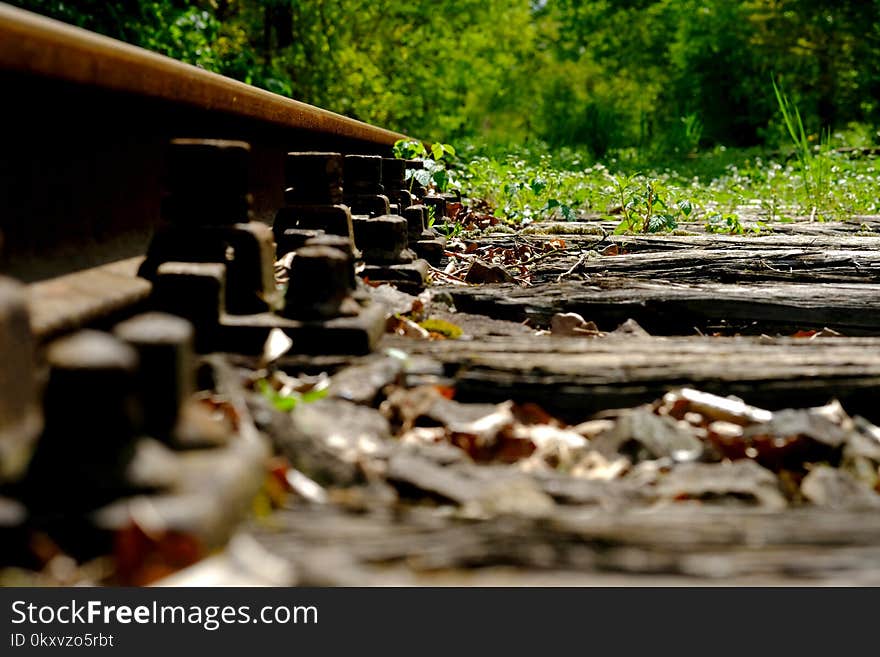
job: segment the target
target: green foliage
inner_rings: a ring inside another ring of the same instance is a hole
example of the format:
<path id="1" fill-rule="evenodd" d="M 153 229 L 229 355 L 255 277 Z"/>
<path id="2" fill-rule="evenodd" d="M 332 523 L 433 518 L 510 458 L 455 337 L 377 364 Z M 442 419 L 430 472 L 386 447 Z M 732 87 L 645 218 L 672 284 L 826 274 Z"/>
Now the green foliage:
<path id="1" fill-rule="evenodd" d="M 487 200 L 495 209 L 495 216 L 512 223 L 526 223 L 547 219 L 576 220 L 580 214 L 603 203 L 602 184 L 593 173 L 605 171 L 603 164 L 585 168 L 586 154 L 561 150 L 553 157 L 542 148 L 519 148 L 515 152 L 502 155 L 471 155 L 471 160 L 461 168 L 462 184 L 471 196 Z"/>
<path id="2" fill-rule="evenodd" d="M 608 160 L 612 170 L 600 164 L 585 166 L 588 154 L 562 149 L 552 157 L 541 147 L 533 145 L 500 155 L 487 148 L 483 153 L 465 146 L 471 160 L 463 166 L 462 181 L 470 196 L 487 200 L 502 221 L 521 225 L 544 220 L 602 219 L 619 221 L 621 231 L 642 232 L 674 230 L 676 225 L 688 222 L 703 222 L 711 232 L 738 232 L 739 225 L 744 233 L 763 232 L 770 221 L 790 221 L 793 216 L 804 213 L 804 189 L 799 162 L 769 159 L 756 150 L 718 148 L 684 159 L 672 169 L 667 161 L 627 158 Z M 827 178 L 835 183 L 827 187 L 823 215 L 831 219 L 880 212 L 880 199 L 876 193 L 880 180 L 880 168 L 874 155 L 858 157 L 832 151 L 823 154 L 828 164 Z M 845 134 L 834 135 L 839 143 Z"/>
<path id="3" fill-rule="evenodd" d="M 402 159 L 413 159 L 427 156 L 427 151 L 422 143 L 416 140 L 400 139 L 395 142 L 393 146 L 393 154 L 395 158 Z"/>
<path id="4" fill-rule="evenodd" d="M 451 145 L 434 142 L 431 147 L 431 154 L 435 161 L 439 161 L 448 156 L 455 156 L 455 150 Z"/>
<path id="5" fill-rule="evenodd" d="M 880 2 L 815 0 L 570 0 L 323 0 L 317 3 L 282 0 L 13 0 L 13 3 L 321 107 L 409 134 L 432 143 L 430 151 L 409 154 L 447 163 L 454 154 L 442 145 L 474 137 L 485 144 L 570 147 L 594 161 L 622 160 L 631 149 L 665 159 L 682 158 L 719 145 L 775 147 L 787 134 L 787 124 L 765 82 L 772 71 L 782 72 L 778 82 L 798 104 L 805 136 L 822 143 L 820 128 L 834 132 L 861 123 L 873 143 L 880 121 Z M 556 193 L 546 196 L 528 200 L 532 214 L 581 208 Z M 808 202 L 812 208 L 834 207 L 821 191 Z M 438 174 L 437 186 L 451 184 Z M 560 206 L 546 206 L 555 197 Z"/>
<path id="6" fill-rule="evenodd" d="M 775 80 L 771 81 L 784 124 L 794 146 L 802 177 L 806 204 L 810 209 L 811 214 L 826 209 L 831 163 L 829 155 L 831 148 L 830 130 L 821 132 L 818 151 L 815 151 L 810 139 L 806 134 L 799 110 L 777 85 Z"/>

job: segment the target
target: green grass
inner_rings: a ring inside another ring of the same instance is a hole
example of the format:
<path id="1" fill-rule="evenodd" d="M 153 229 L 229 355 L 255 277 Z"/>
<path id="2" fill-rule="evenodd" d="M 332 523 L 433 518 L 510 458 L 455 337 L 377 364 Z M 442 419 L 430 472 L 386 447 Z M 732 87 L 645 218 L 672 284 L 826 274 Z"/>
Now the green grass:
<path id="1" fill-rule="evenodd" d="M 622 152 L 604 162 L 592 163 L 585 154 L 565 150 L 552 154 L 543 146 L 524 147 L 501 153 L 481 153 L 472 148 L 461 149 L 463 157 L 458 166 L 462 187 L 470 197 L 488 200 L 497 216 L 513 226 L 548 220 L 601 219 L 624 221 L 631 231 L 672 230 L 684 220 L 704 222 L 723 232 L 747 232 L 776 221 L 791 221 L 794 217 L 810 216 L 818 220 L 842 220 L 864 214 L 880 214 L 880 163 L 875 157 L 839 153 L 826 146 L 812 146 L 816 138 L 803 133 L 809 157 L 802 148 L 793 155 L 783 150 L 773 153 L 752 149 L 716 149 L 665 162 L 642 160 L 636 152 Z M 847 144 L 844 134 L 833 135 L 835 144 Z M 662 206 L 657 207 L 656 198 L 662 199 Z"/>

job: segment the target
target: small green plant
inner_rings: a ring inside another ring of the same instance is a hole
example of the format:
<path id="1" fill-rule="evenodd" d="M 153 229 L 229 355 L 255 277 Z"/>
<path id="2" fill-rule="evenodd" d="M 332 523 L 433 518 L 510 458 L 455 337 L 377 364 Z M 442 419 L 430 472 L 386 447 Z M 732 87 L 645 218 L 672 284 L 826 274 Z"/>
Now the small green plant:
<path id="1" fill-rule="evenodd" d="M 653 179 L 644 179 L 637 174 L 629 176 L 621 175 L 613 176 L 609 175 L 612 185 L 613 199 L 618 202 L 623 219 L 614 230 L 616 234 L 631 232 L 651 233 L 674 230 L 678 225 L 678 217 L 687 219 L 693 211 L 693 204 L 688 199 L 672 203 L 664 198 L 664 191 L 660 183 Z"/>
<path id="2" fill-rule="evenodd" d="M 433 186 L 442 192 L 460 188 L 460 186 L 451 170 L 447 168 L 446 163 L 451 157 L 455 157 L 456 151 L 451 145 L 439 143 L 433 143 L 428 151 L 420 141 L 402 139 L 395 142 L 393 149 L 394 156 L 399 159 L 422 159 L 424 169 L 408 169 L 406 173 L 406 180 L 410 180 L 410 189 L 414 181 L 425 187 Z"/>
<path id="3" fill-rule="evenodd" d="M 777 84 L 775 79 L 771 78 L 772 85 L 785 127 L 793 144 L 800 169 L 803 184 L 805 205 L 807 205 L 811 215 L 826 209 L 830 181 L 831 165 L 830 155 L 831 147 L 831 137 L 830 130 L 820 130 L 818 152 L 814 150 L 811 139 L 807 134 L 798 108 L 793 104 L 785 93 Z"/>
<path id="4" fill-rule="evenodd" d="M 462 224 L 454 221 L 451 223 L 448 222 L 439 224 L 436 223 L 437 218 L 436 213 L 436 206 L 432 205 L 427 205 L 427 228 L 430 229 L 436 226 L 438 231 L 442 233 L 448 238 L 458 237 L 463 230 Z"/>
<path id="5" fill-rule="evenodd" d="M 455 238 L 460 236 L 464 229 L 463 225 L 460 222 L 452 221 L 437 225 L 437 229 L 449 239 Z"/>
<path id="6" fill-rule="evenodd" d="M 740 221 L 739 216 L 733 213 L 728 213 L 724 214 L 716 212 L 707 213 L 705 224 L 706 231 L 710 233 L 720 234 L 741 235 L 745 234 L 746 230 Z"/>
<path id="7" fill-rule="evenodd" d="M 744 235 L 748 233 L 759 234 L 773 231 L 766 222 L 760 221 L 755 222 L 753 226 L 749 227 L 743 224 L 739 216 L 735 213 L 722 213 L 715 211 L 707 213 L 705 217 L 705 230 L 710 233 L 718 234 L 739 235 Z"/>
<path id="8" fill-rule="evenodd" d="M 435 161 L 439 161 L 449 156 L 455 157 L 456 151 L 451 145 L 439 143 L 433 143 L 430 150 L 432 156 Z"/>
<path id="9" fill-rule="evenodd" d="M 561 217 L 565 221 L 576 221 L 578 217 L 575 209 L 571 206 L 562 202 L 555 198 L 547 199 L 547 202 L 541 210 L 541 212 L 551 211 L 550 212 L 558 211 Z"/>
<path id="10" fill-rule="evenodd" d="M 692 113 L 680 118 L 683 144 L 686 153 L 693 153 L 697 151 L 703 132 L 703 124 L 698 115 L 694 113 Z"/>
<path id="11" fill-rule="evenodd" d="M 623 216 L 623 220 L 614 232 L 636 231 L 636 225 L 632 211 L 631 194 L 637 174 L 627 176 L 623 174 L 613 175 L 609 173 L 607 175 L 613 186 L 612 190 L 615 196 L 614 200 L 618 202 L 620 210 Z M 624 227 L 622 231 L 620 227 Z"/>
<path id="12" fill-rule="evenodd" d="M 310 403 L 326 397 L 328 393 L 328 388 L 316 388 L 302 393 L 294 392 L 287 394 L 283 394 L 276 390 L 270 382 L 266 379 L 261 379 L 256 382 L 257 390 L 272 403 L 277 410 L 283 412 L 290 412 L 300 403 Z"/>
<path id="13" fill-rule="evenodd" d="M 395 142 L 393 146 L 393 154 L 396 159 L 414 159 L 428 156 L 424 145 L 420 142 L 416 140 L 412 140 L 400 139 Z"/>

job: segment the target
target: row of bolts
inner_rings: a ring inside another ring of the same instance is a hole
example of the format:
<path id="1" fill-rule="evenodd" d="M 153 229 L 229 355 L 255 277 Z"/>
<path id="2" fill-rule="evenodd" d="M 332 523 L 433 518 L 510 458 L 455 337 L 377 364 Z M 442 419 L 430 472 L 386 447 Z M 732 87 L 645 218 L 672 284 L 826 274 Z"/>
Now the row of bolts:
<path id="1" fill-rule="evenodd" d="M 162 267 L 175 261 L 218 262 L 228 267 L 227 312 L 243 314 L 273 310 L 274 258 L 294 250 L 283 313 L 287 317 L 318 320 L 337 316 L 355 284 L 354 257 L 391 266 L 413 261 L 407 244 L 422 242 L 442 255 L 443 240 L 424 226 L 430 205 L 441 218 L 453 196 L 427 195 L 418 181 L 405 182 L 406 168 L 420 168 L 421 162 L 332 153 L 289 153 L 285 163 L 285 207 L 280 210 L 273 228 L 249 220 L 248 165 L 250 147 L 245 142 L 181 139 L 170 143 L 167 180 L 169 195 L 164 199 L 162 213 L 168 224 L 155 235 L 140 274 L 155 281 Z M 0 349 L 5 362 L 0 371 L 0 517 L 0 535 L 17 527 L 16 514 L 7 511 L 21 500 L 32 517 L 54 522 L 68 514 L 82 514 L 139 490 L 125 474 L 139 436 L 147 435 L 177 449 L 181 411 L 197 391 L 194 325 L 179 316 L 155 312 L 139 315 L 116 325 L 112 333 L 86 329 L 52 343 L 45 353 L 47 378 L 44 386 L 37 383 L 36 346 L 31 335 L 24 287 L 0 277 Z"/>

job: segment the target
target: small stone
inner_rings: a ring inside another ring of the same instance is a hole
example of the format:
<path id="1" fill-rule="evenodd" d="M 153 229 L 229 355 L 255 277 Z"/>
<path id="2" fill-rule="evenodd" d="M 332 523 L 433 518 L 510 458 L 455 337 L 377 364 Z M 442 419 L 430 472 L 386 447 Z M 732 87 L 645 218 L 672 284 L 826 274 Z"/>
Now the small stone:
<path id="1" fill-rule="evenodd" d="M 389 449 L 390 429 L 387 421 L 376 410 L 344 400 L 326 398 L 317 401 L 300 405 L 290 413 L 287 428 L 271 432 L 272 436 L 279 442 L 278 446 L 296 468 L 319 484 L 345 486 L 361 481 L 364 468 L 371 460 L 385 458 Z"/>
<path id="2" fill-rule="evenodd" d="M 688 463 L 675 466 L 670 473 L 661 478 L 655 490 L 660 498 L 670 500 L 693 499 L 709 501 L 718 499 L 732 501 L 748 501 L 770 509 L 780 509 L 788 505 L 781 491 L 777 477 L 770 471 L 750 460 L 715 463 Z"/>
<path id="3" fill-rule="evenodd" d="M 689 430 L 682 428 L 672 417 L 656 415 L 648 408 L 638 408 L 623 413 L 617 421 L 613 429 L 598 436 L 592 443 L 592 447 L 608 458 L 613 458 L 621 454 L 630 456 L 637 461 L 648 459 L 670 458 L 676 461 L 692 461 L 698 459 L 703 451 L 702 442 Z"/>
<path id="4" fill-rule="evenodd" d="M 850 433 L 847 443 L 844 449 L 844 455 L 848 457 L 861 457 L 869 459 L 880 465 L 880 428 L 862 417 L 857 416 L 853 418 L 856 431 Z"/>
<path id="5" fill-rule="evenodd" d="M 395 382 L 402 376 L 404 369 L 403 363 L 399 359 L 383 357 L 364 364 L 350 367 L 344 369 L 332 377 L 329 392 L 331 396 L 360 404 L 372 406 L 376 404 L 384 388 Z"/>
<path id="6" fill-rule="evenodd" d="M 853 508 L 876 509 L 880 508 L 880 495 L 865 484 L 857 480 L 847 472 L 823 465 L 818 465 L 813 467 L 801 483 L 801 491 L 805 498 L 817 506 L 838 509 Z"/>
<path id="7" fill-rule="evenodd" d="M 637 337 L 648 337 L 651 335 L 634 320 L 630 318 L 618 326 L 612 333 L 615 335 L 623 335 Z"/>
<path id="8" fill-rule="evenodd" d="M 761 425 L 747 427 L 744 433 L 746 439 L 753 439 L 760 436 L 785 438 L 806 438 L 828 447 L 835 448 L 841 447 L 847 440 L 849 433 L 832 420 L 810 409 L 785 409 L 774 412 L 771 420 Z"/>
<path id="9" fill-rule="evenodd" d="M 576 313 L 556 313 L 551 320 L 551 331 L 553 335 L 560 336 L 572 336 L 595 337 L 602 335 L 595 323 L 591 321 L 587 321 L 580 315 Z"/>
<path id="10" fill-rule="evenodd" d="M 617 476 L 595 476 L 591 478 L 580 476 L 574 476 L 553 471 L 537 472 L 532 475 L 537 481 L 543 491 L 554 499 L 557 503 L 573 505 L 596 505 L 608 508 L 619 507 L 626 503 L 642 501 L 645 497 L 644 493 L 637 487 L 626 482 L 612 481 Z"/>
<path id="11" fill-rule="evenodd" d="M 427 446 L 423 446 L 418 450 L 408 446 L 395 452 L 389 460 L 386 475 L 389 482 L 397 486 L 402 496 L 405 492 L 409 496 L 417 495 L 423 497 L 438 497 L 442 500 L 463 504 L 478 500 L 483 490 L 483 482 L 462 472 L 458 468 L 435 462 L 425 456 L 432 450 Z M 438 446 L 442 452 L 443 446 Z"/>
<path id="12" fill-rule="evenodd" d="M 472 284 L 499 283 L 508 283 L 513 282 L 514 278 L 506 269 L 499 265 L 485 263 L 481 259 L 474 260 L 465 277 L 465 281 Z"/>
<path id="13" fill-rule="evenodd" d="M 161 443 L 150 438 L 141 438 L 135 444 L 131 462 L 127 465 L 126 476 L 127 480 L 137 487 L 144 489 L 166 489 L 179 484 L 181 476 L 181 463 L 176 454 Z"/>
<path id="14" fill-rule="evenodd" d="M 466 502 L 462 509 L 462 517 L 485 519 L 500 516 L 517 516 L 529 518 L 542 518 L 550 516 L 556 507 L 553 497 L 549 495 L 532 479 L 525 477 L 504 478 L 492 483 L 486 482 L 476 498 Z"/>
<path id="15" fill-rule="evenodd" d="M 424 305 L 418 297 L 401 291 L 390 285 L 384 284 L 369 289 L 369 293 L 371 301 L 380 305 L 385 309 L 387 315 L 407 315 L 416 311 Z"/>

